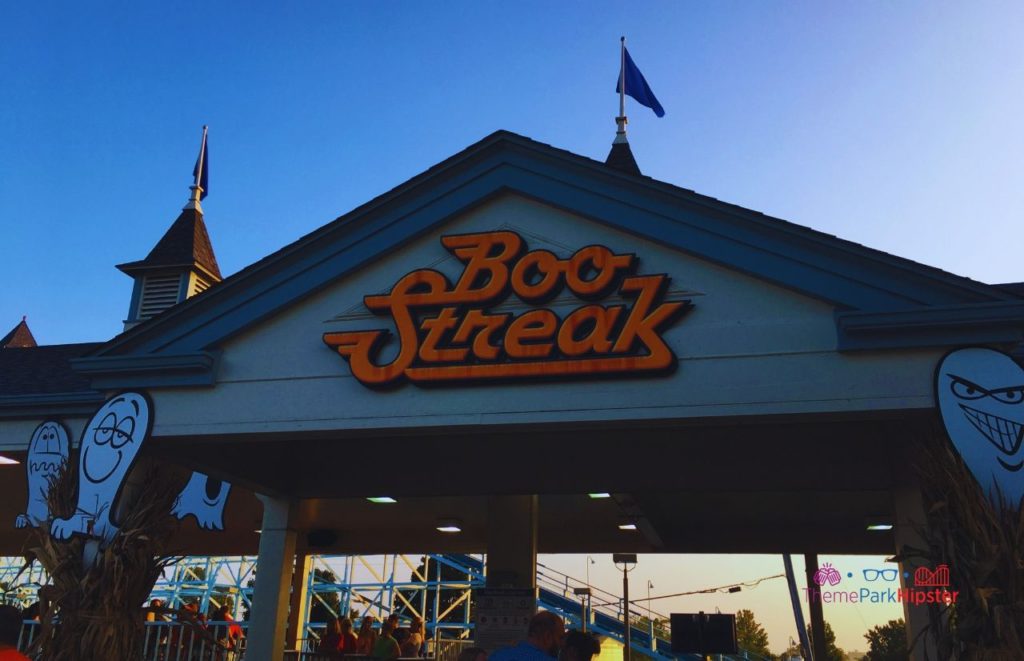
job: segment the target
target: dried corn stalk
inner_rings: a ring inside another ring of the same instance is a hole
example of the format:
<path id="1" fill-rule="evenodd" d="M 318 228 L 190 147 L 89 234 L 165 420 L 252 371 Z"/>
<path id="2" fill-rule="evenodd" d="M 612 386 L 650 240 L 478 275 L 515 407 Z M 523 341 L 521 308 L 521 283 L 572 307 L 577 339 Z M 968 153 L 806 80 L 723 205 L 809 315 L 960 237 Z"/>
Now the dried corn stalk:
<path id="1" fill-rule="evenodd" d="M 949 442 L 934 442 L 945 437 L 938 428 L 927 443 L 923 443 L 918 469 L 922 477 L 928 524 L 919 531 L 927 546 L 923 549 L 904 549 L 900 556 L 918 559 L 932 566 L 947 564 L 950 570 L 951 589 L 959 592 L 958 601 L 950 606 L 930 606 L 930 631 L 941 659 L 980 661 L 1024 661 L 1024 510 L 1019 503 L 1010 503 L 999 493 L 991 502 Z"/>
<path id="2" fill-rule="evenodd" d="M 144 603 L 164 568 L 178 559 L 169 552 L 169 543 L 178 523 L 169 513 L 184 483 L 176 471 L 161 469 L 151 464 L 136 469 L 143 488 L 124 490 L 124 503 L 119 505 L 121 528 L 109 544 L 98 553 L 94 564 L 87 566 L 83 563 L 84 546 L 98 542 L 77 536 L 68 541 L 59 541 L 50 536 L 48 523 L 35 530 L 25 557 L 38 559 L 50 577 L 50 583 L 40 589 L 41 629 L 31 651 L 41 661 L 108 661 L 141 659 L 144 630 Z M 65 463 L 54 479 L 49 492 L 50 513 L 54 517 L 69 517 L 76 508 L 77 476 L 72 463 Z"/>

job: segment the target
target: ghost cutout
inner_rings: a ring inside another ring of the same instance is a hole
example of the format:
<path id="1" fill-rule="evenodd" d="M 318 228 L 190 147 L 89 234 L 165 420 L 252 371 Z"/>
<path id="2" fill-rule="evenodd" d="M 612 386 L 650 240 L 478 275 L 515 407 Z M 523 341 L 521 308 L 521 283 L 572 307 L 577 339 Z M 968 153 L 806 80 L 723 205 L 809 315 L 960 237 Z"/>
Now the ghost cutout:
<path id="1" fill-rule="evenodd" d="M 1021 446 L 1024 435 L 1024 371 L 1009 355 L 987 348 L 966 348 L 951 352 L 942 360 L 936 373 L 936 396 L 946 431 L 967 466 L 991 498 L 995 498 L 995 486 L 1016 506 L 1024 494 L 1024 453 Z"/>
<path id="2" fill-rule="evenodd" d="M 223 513 L 231 488 L 230 484 L 197 472 L 193 472 L 188 483 L 179 495 L 172 512 L 179 519 L 183 519 L 188 516 L 194 516 L 200 527 L 209 530 L 224 530 Z"/>
<path id="3" fill-rule="evenodd" d="M 152 424 L 151 407 L 147 398 L 140 393 L 124 392 L 111 398 L 95 413 L 84 429 L 79 446 L 79 491 L 76 512 L 69 518 L 55 518 L 51 525 L 51 535 L 58 539 L 65 540 L 76 534 L 96 538 L 107 544 L 119 529 L 113 519 L 124 480 L 134 463 L 142 444 L 149 435 Z"/>
<path id="4" fill-rule="evenodd" d="M 15 523 L 15 528 L 38 527 L 49 519 L 49 510 L 47 500 L 51 480 L 68 457 L 70 444 L 67 429 L 59 422 L 48 420 L 39 425 L 34 431 L 30 441 L 26 465 L 28 489 L 28 497 L 25 513 L 17 515 Z"/>

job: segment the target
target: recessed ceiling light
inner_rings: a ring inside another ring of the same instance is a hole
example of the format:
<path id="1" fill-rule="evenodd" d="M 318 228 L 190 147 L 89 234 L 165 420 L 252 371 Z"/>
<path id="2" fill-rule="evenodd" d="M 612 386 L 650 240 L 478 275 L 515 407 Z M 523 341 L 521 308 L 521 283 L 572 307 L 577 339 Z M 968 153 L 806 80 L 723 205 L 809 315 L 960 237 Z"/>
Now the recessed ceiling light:
<path id="1" fill-rule="evenodd" d="M 893 529 L 893 525 L 886 523 L 876 523 L 867 525 L 867 530 L 872 531 L 887 531 Z"/>
<path id="2" fill-rule="evenodd" d="M 0 465 L 16 465 L 21 463 L 18 460 L 8 457 L 0 455 Z"/>
<path id="3" fill-rule="evenodd" d="M 599 493 L 589 493 L 588 496 L 592 499 L 604 499 L 612 497 L 610 493 L 601 492 Z"/>
<path id="4" fill-rule="evenodd" d="M 462 522 L 457 519 L 439 519 L 436 526 L 436 530 L 446 533 L 457 533 L 462 531 Z"/>
<path id="5" fill-rule="evenodd" d="M 633 531 L 637 530 L 637 525 L 634 523 L 623 523 L 618 525 L 618 529 L 626 531 Z"/>
<path id="6" fill-rule="evenodd" d="M 394 498 L 386 496 L 379 496 L 377 497 L 368 497 L 367 500 L 373 503 L 380 504 L 388 504 L 397 502 Z"/>

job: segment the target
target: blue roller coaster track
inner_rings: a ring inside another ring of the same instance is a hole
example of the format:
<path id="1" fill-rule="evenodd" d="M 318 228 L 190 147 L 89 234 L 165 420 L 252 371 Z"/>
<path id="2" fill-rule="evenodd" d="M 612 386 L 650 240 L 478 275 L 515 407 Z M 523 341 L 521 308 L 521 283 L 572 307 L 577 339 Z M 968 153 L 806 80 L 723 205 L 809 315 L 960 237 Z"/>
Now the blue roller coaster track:
<path id="1" fill-rule="evenodd" d="M 484 557 L 457 554 L 412 556 L 398 554 L 386 556 L 312 556 L 307 588 L 303 637 L 312 648 L 326 624 L 311 617 L 372 614 L 381 619 L 394 611 L 404 618 L 419 617 L 425 620 L 428 636 L 469 641 L 473 636 L 473 591 L 485 585 Z M 151 597 L 162 599 L 169 608 L 177 608 L 186 603 L 196 603 L 202 612 L 227 604 L 239 620 L 250 607 L 256 567 L 256 557 L 186 557 L 170 568 L 154 587 Z M 560 614 L 571 628 L 585 629 L 623 644 L 625 640 L 621 596 L 610 593 L 538 563 L 538 606 Z M 658 634 L 667 628 L 668 615 L 630 608 L 631 649 L 637 654 L 661 661 L 675 659 L 698 661 L 700 656 L 672 654 L 669 640 Z M 16 603 L 24 607 L 35 601 L 37 588 L 47 579 L 36 563 L 22 570 L 22 558 L 0 558 L 0 602 Z M 763 657 L 743 651 L 738 655 L 721 655 L 721 660 L 768 661 Z M 575 588 L 589 587 L 592 597 L 575 597 Z M 397 580 L 398 573 L 410 576 L 408 581 Z M 591 608 L 590 601 L 602 604 Z"/>

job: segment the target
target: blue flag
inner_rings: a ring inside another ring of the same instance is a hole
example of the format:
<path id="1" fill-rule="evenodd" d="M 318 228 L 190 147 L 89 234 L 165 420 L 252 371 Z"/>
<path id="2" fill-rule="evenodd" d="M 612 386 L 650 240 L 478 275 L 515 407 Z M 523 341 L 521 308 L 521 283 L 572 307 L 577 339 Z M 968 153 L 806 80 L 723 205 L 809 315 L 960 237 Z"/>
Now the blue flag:
<path id="1" fill-rule="evenodd" d="M 204 200 L 208 193 L 208 165 L 209 161 L 207 139 L 205 132 L 204 134 L 200 154 L 197 159 L 193 172 L 193 177 L 198 176 L 199 185 L 202 189 L 200 196 L 200 201 Z"/>
<path id="2" fill-rule="evenodd" d="M 628 49 L 624 49 L 625 78 L 625 93 L 641 104 L 652 109 L 658 117 L 663 117 L 665 112 L 642 74 L 633 61 L 629 54 Z M 623 78 L 621 70 L 616 86 L 616 92 L 621 92 L 621 85 Z"/>

